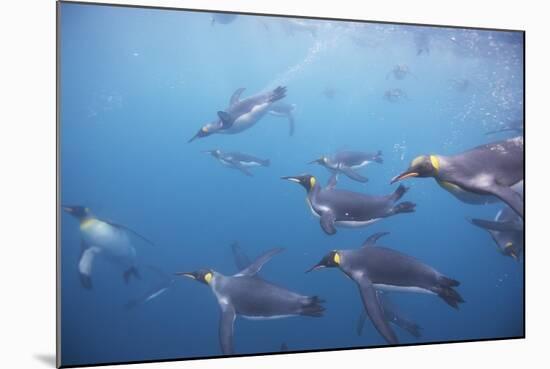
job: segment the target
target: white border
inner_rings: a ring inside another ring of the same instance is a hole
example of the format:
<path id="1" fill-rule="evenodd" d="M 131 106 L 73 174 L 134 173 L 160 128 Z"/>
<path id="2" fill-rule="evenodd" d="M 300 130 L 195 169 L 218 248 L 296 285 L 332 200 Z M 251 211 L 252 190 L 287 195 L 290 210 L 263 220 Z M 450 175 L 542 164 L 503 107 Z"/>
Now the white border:
<path id="1" fill-rule="evenodd" d="M 52 367 L 51 357 L 55 349 L 55 54 L 55 3 L 50 0 L 5 1 L 2 5 L 0 28 L 2 51 L 1 63 L 0 160 L 2 171 L 0 206 L 0 278 L 2 299 L 0 321 L 2 344 L 1 367 Z M 180 362 L 134 366 L 152 368 L 277 368 L 288 366 L 327 368 L 336 366 L 373 367 L 472 368 L 483 367 L 515 368 L 547 361 L 543 351 L 546 346 L 548 322 L 548 263 L 550 259 L 547 233 L 543 233 L 547 226 L 548 184 L 547 180 L 548 162 L 548 74 L 548 20 L 543 6 L 531 5 L 526 2 L 482 1 L 463 0 L 459 2 L 413 0 L 368 2 L 352 0 L 320 1 L 273 0 L 257 1 L 235 0 L 152 1 L 138 0 L 124 3 L 176 7 L 222 9 L 226 10 L 421 23 L 523 29 L 527 30 L 527 226 L 527 340 L 438 345 L 390 349 L 376 349 L 323 353 Z"/>

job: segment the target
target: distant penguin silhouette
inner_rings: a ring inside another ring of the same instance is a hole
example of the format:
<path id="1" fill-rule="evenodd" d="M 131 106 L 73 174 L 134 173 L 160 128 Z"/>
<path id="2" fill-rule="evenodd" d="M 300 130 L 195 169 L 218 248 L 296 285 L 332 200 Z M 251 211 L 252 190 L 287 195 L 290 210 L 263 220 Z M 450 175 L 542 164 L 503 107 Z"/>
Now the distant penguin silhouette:
<path id="1" fill-rule="evenodd" d="M 375 153 L 369 153 L 358 151 L 339 151 L 331 155 L 324 155 L 317 159 L 310 162 L 309 164 L 318 164 L 326 168 L 333 173 L 341 173 L 353 180 L 364 183 L 369 180 L 355 171 L 373 162 L 383 164 L 382 153 L 380 150 Z"/>
<path id="2" fill-rule="evenodd" d="M 238 170 L 247 176 L 252 176 L 252 174 L 249 170 L 249 168 L 262 166 L 267 168 L 270 164 L 270 159 L 262 159 L 246 154 L 238 152 L 229 152 L 225 153 L 218 149 L 214 150 L 209 150 L 204 152 L 208 153 L 218 160 L 222 165 Z"/>
<path id="3" fill-rule="evenodd" d="M 402 89 L 398 88 L 392 88 L 394 89 L 389 89 L 384 92 L 383 98 L 387 101 L 391 103 L 398 103 L 408 99 L 408 95 Z"/>
<path id="4" fill-rule="evenodd" d="M 214 13 L 211 18 L 211 25 L 220 24 L 228 24 L 232 23 L 236 20 L 238 16 L 237 14 L 225 13 Z"/>

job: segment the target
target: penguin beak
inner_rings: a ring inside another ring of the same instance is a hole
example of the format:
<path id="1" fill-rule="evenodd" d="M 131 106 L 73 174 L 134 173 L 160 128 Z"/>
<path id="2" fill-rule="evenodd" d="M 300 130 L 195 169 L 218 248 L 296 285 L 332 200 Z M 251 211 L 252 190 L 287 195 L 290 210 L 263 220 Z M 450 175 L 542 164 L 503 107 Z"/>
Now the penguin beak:
<path id="1" fill-rule="evenodd" d="M 65 211 L 69 213 L 71 213 L 75 210 L 74 209 L 73 207 L 63 205 L 62 208 Z"/>
<path id="2" fill-rule="evenodd" d="M 301 183 L 301 179 L 297 177 L 293 176 L 285 176 L 280 178 L 282 179 L 297 183 Z"/>
<path id="3" fill-rule="evenodd" d="M 398 181 L 400 181 L 408 178 L 415 177 L 419 176 L 419 173 L 411 170 L 408 170 L 396 176 L 391 179 L 390 184 L 392 184 Z"/>
<path id="4" fill-rule="evenodd" d="M 320 159 L 322 158 L 318 159 L 308 162 L 307 164 L 322 164 L 322 159 Z"/>
<path id="5" fill-rule="evenodd" d="M 175 273 L 176 276 L 180 276 L 189 278 L 195 280 L 197 279 L 196 273 L 194 272 L 179 272 Z"/>
<path id="6" fill-rule="evenodd" d="M 305 273 L 309 273 L 309 272 L 321 269 L 326 268 L 326 265 L 323 264 L 323 262 L 320 262 L 309 269 L 305 271 Z"/>

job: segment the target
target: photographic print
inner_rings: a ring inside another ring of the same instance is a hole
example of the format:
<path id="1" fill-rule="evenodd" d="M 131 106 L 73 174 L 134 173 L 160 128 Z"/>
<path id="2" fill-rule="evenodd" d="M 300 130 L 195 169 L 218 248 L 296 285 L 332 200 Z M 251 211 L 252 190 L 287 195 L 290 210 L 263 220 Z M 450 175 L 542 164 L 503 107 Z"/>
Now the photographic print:
<path id="1" fill-rule="evenodd" d="M 58 365 L 62 367 L 270 354 L 517 338 L 524 338 L 524 31 L 409 24 L 84 3 L 58 2 Z"/>

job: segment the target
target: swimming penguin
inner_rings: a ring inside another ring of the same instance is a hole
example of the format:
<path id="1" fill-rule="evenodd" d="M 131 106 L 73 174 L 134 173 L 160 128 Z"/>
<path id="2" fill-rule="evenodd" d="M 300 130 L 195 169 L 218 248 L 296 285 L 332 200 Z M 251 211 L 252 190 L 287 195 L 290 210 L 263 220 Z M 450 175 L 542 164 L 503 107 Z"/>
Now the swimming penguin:
<path id="1" fill-rule="evenodd" d="M 262 159 L 246 154 L 238 152 L 231 152 L 225 153 L 218 149 L 213 150 L 209 150 L 204 152 L 211 154 L 215 158 L 223 165 L 240 171 L 244 174 L 248 176 L 252 176 L 252 174 L 247 168 L 260 166 L 267 167 L 271 164 L 269 159 Z"/>
<path id="2" fill-rule="evenodd" d="M 388 233 L 382 232 L 371 235 L 363 244 L 361 248 L 352 250 L 333 250 L 320 261 L 306 272 L 329 267 L 337 267 L 358 285 L 365 310 L 377 330 L 389 344 L 398 344 L 397 336 L 390 327 L 376 290 L 393 290 L 423 293 L 436 294 L 452 307 L 458 309 L 458 304 L 465 302 L 453 287 L 460 285 L 458 281 L 445 276 L 433 268 L 409 256 L 394 250 L 376 245 L 377 240 Z"/>
<path id="3" fill-rule="evenodd" d="M 523 218 L 523 201 L 520 195 L 514 191 L 511 187 L 523 181 L 523 137 L 516 137 L 507 140 L 486 144 L 453 156 L 431 155 L 419 156 L 412 161 L 408 169 L 392 179 L 390 183 L 413 177 L 434 177 L 439 185 L 464 202 L 475 204 L 485 204 L 491 201 L 491 195 L 507 203 L 519 215 Z"/>
<path id="4" fill-rule="evenodd" d="M 396 203 L 407 191 L 406 187 L 400 185 L 394 193 L 383 196 L 372 196 L 344 190 L 335 189 L 337 181 L 337 175 L 333 175 L 325 188 L 321 188 L 314 176 L 307 174 L 298 176 L 289 176 L 281 178 L 303 185 L 307 192 L 307 202 L 313 214 L 319 217 L 321 227 L 326 234 L 331 235 L 336 233 L 336 226 L 347 227 L 365 227 L 381 219 L 401 213 L 407 213 L 414 212 L 416 204 L 409 202 Z"/>
<path id="5" fill-rule="evenodd" d="M 271 115 L 279 117 L 284 117 L 288 119 L 289 125 L 289 136 L 293 136 L 295 129 L 295 122 L 293 113 L 296 109 L 296 104 L 288 104 L 284 102 L 280 101 L 279 102 L 272 104 L 268 113 Z"/>
<path id="6" fill-rule="evenodd" d="M 385 318 L 387 322 L 400 328 L 407 332 L 412 336 L 416 338 L 421 337 L 421 327 L 416 323 L 402 316 L 384 291 L 377 290 L 376 293 Z M 361 337 L 367 315 L 364 309 L 362 309 L 357 324 L 357 334 Z"/>
<path id="7" fill-rule="evenodd" d="M 386 78 L 387 79 L 391 76 L 392 76 L 397 80 L 402 80 L 407 77 L 410 73 L 410 68 L 405 64 L 396 64 L 392 69 L 387 75 Z"/>
<path id="8" fill-rule="evenodd" d="M 139 278 L 140 275 L 136 266 L 136 251 L 128 235 L 133 234 L 151 245 L 152 242 L 126 226 L 95 217 L 92 213 L 89 208 L 82 206 L 63 206 L 63 210 L 75 217 L 80 222 L 81 244 L 81 253 L 78 268 L 82 286 L 88 289 L 92 288 L 92 281 L 91 276 L 96 256 L 100 256 L 109 260 L 122 267 L 124 271 L 123 276 L 125 282 L 128 283 L 131 277 Z"/>
<path id="9" fill-rule="evenodd" d="M 418 56 L 424 53 L 429 55 L 430 51 L 430 39 L 427 33 L 426 33 L 422 31 L 416 31 L 413 36 L 413 40 L 415 45 L 416 51 L 417 56 Z"/>
<path id="10" fill-rule="evenodd" d="M 467 219 L 473 224 L 487 231 L 493 239 L 502 255 L 509 256 L 518 261 L 524 246 L 523 238 L 524 234 L 524 228 L 522 220 L 513 210 L 508 207 L 505 207 L 498 212 L 494 220 L 494 221 L 479 219 Z"/>
<path id="11" fill-rule="evenodd" d="M 218 119 L 203 126 L 188 142 L 191 142 L 197 138 L 203 138 L 215 134 L 236 134 L 252 127 L 266 114 L 271 110 L 273 103 L 282 99 L 286 96 L 286 87 L 279 86 L 272 91 L 265 93 L 252 96 L 242 100 L 239 98 L 245 89 L 241 88 L 237 89 L 233 94 L 230 100 L 229 107 L 223 111 L 217 111 Z"/>
<path id="12" fill-rule="evenodd" d="M 272 319 L 296 316 L 321 317 L 325 308 L 321 305 L 323 301 L 316 296 L 305 296 L 277 286 L 270 283 L 257 276 L 262 266 L 283 249 L 277 248 L 266 252 L 259 257 L 246 268 L 232 276 L 226 276 L 210 269 L 203 269 L 193 272 L 175 273 L 178 275 L 190 278 L 207 285 L 211 288 L 219 303 L 222 315 L 220 320 L 219 337 L 223 354 L 233 354 L 233 334 L 234 322 L 237 315 L 252 319 Z"/>
<path id="13" fill-rule="evenodd" d="M 149 302 L 157 298 L 165 293 L 173 286 L 176 279 L 169 276 L 164 272 L 156 267 L 150 266 L 146 266 L 144 269 L 148 272 L 145 279 L 149 279 L 153 281 L 148 288 L 141 295 L 136 298 L 132 299 L 125 304 L 125 309 L 130 310 Z"/>
<path id="14" fill-rule="evenodd" d="M 309 164 L 313 164 L 315 163 L 323 166 L 333 173 L 341 173 L 353 180 L 360 182 L 367 182 L 368 178 L 364 177 L 355 171 L 355 170 L 374 162 L 381 164 L 383 163 L 382 154 L 380 150 L 376 153 L 368 153 L 357 151 L 339 151 L 332 155 L 324 155 L 317 159 L 310 162 Z"/>
<path id="15" fill-rule="evenodd" d="M 328 86 L 322 91 L 323 96 L 328 99 L 333 99 L 335 98 L 337 94 L 337 90 L 335 88 Z"/>
<path id="16" fill-rule="evenodd" d="M 226 13 L 214 13 L 211 18 L 211 25 L 213 25 L 217 23 L 220 24 L 229 24 L 233 22 L 237 19 L 237 15 L 236 14 Z"/>
<path id="17" fill-rule="evenodd" d="M 395 88 L 387 90 L 386 90 L 383 96 L 384 99 L 389 102 L 393 103 L 397 103 L 402 101 L 408 99 L 408 95 L 402 90 L 399 88 Z"/>
<path id="18" fill-rule="evenodd" d="M 459 92 L 464 92 L 468 89 L 470 85 L 470 81 L 468 79 L 464 78 L 453 78 L 449 80 L 449 81 L 453 90 Z"/>

